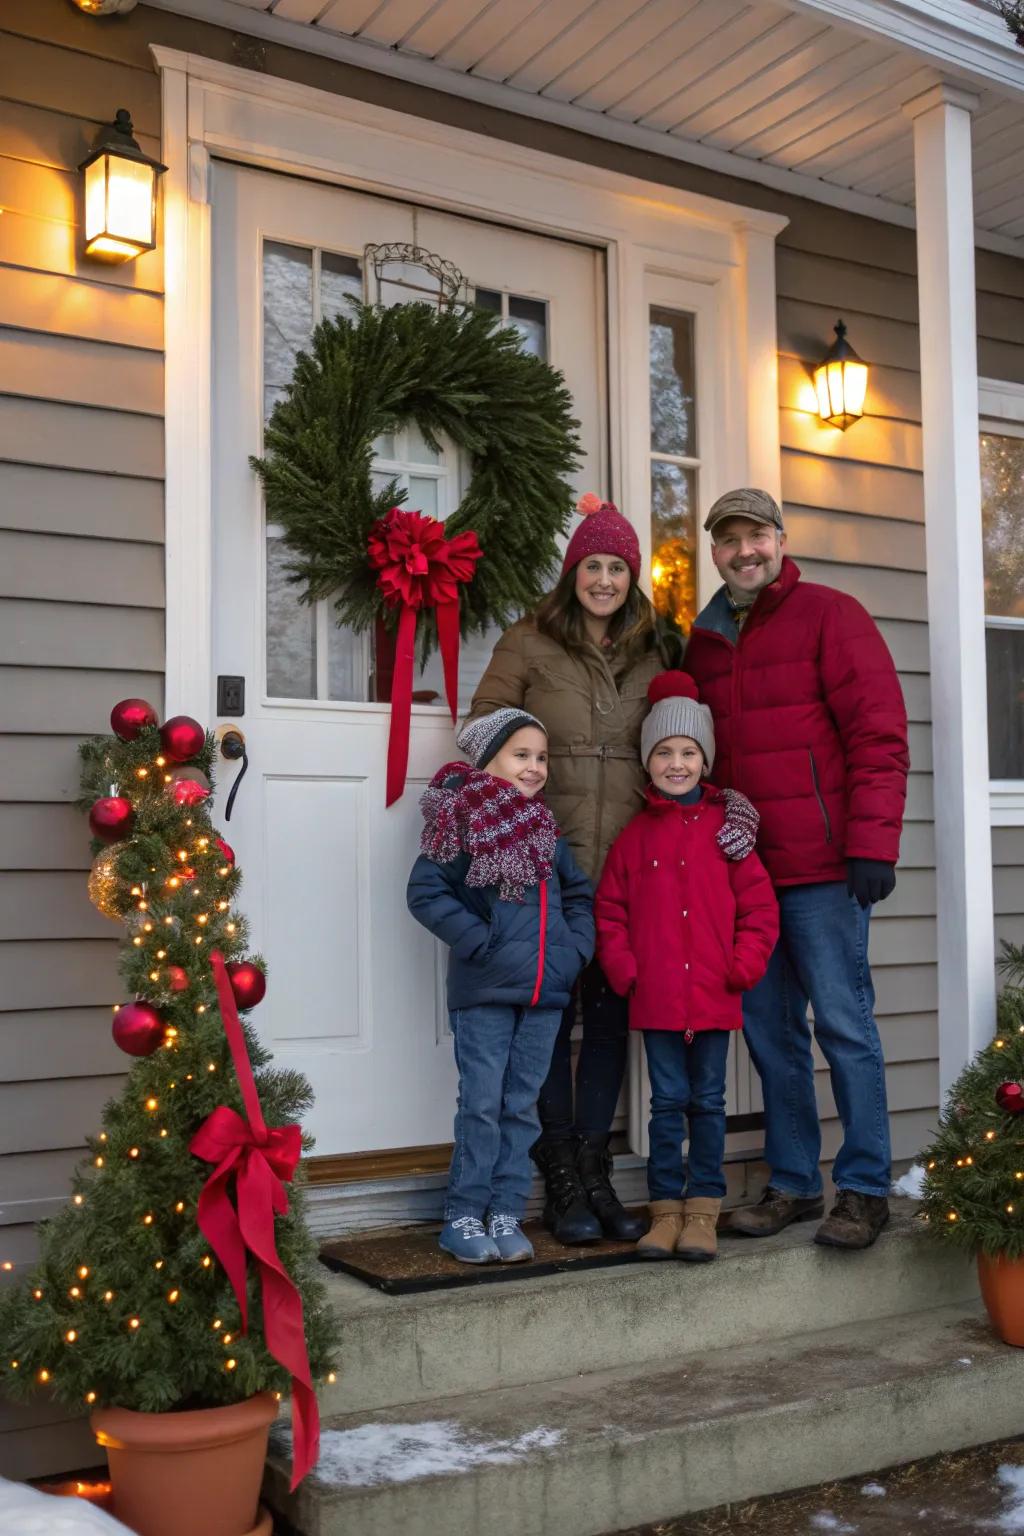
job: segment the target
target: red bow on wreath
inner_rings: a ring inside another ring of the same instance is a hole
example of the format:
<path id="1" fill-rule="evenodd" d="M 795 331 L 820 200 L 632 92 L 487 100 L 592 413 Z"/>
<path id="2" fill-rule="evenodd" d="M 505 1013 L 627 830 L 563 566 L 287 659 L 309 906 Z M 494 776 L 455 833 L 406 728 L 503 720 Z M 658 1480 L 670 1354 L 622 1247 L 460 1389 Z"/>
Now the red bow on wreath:
<path id="1" fill-rule="evenodd" d="M 391 699 L 392 711 L 388 750 L 386 804 L 390 807 L 403 793 L 408 762 L 416 626 L 418 613 L 425 608 L 435 609 L 447 700 L 454 724 L 457 712 L 459 639 L 459 584 L 472 580 L 475 564 L 482 554 L 475 532 L 467 531 L 446 539 L 442 522 L 418 512 L 394 507 L 369 530 L 368 561 L 379 573 L 377 580 L 386 608 L 400 608 Z"/>
<path id="2" fill-rule="evenodd" d="M 210 956 L 223 1021 L 246 1112 L 246 1119 L 224 1104 L 212 1111 L 189 1143 L 192 1154 L 216 1165 L 203 1187 L 197 1205 L 197 1223 L 226 1271 L 240 1310 L 243 1333 L 247 1331 L 247 1264 L 251 1255 L 261 1282 L 264 1339 L 270 1354 L 290 1373 L 293 1416 L 293 1490 L 317 1462 L 319 1451 L 319 1414 L 308 1361 L 301 1296 L 277 1254 L 273 1219 L 289 1210 L 285 1184 L 292 1180 L 301 1152 L 301 1129 L 296 1125 L 268 1128 L 264 1121 L 233 993 L 221 953 L 214 951 Z M 227 1191 L 232 1177 L 236 1183 L 234 1204 Z"/>

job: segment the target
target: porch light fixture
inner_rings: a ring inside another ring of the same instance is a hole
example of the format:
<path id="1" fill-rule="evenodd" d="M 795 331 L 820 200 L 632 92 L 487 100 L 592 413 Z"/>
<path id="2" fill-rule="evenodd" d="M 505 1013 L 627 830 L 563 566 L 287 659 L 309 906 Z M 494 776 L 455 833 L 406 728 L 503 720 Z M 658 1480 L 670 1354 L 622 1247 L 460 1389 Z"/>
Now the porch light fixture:
<path id="1" fill-rule="evenodd" d="M 868 373 L 868 368 L 847 341 L 845 324 L 840 318 L 834 328 L 837 339 L 814 371 L 814 383 L 817 396 L 819 416 L 823 422 L 845 430 L 863 415 Z"/>
<path id="2" fill-rule="evenodd" d="M 85 253 L 95 258 L 113 262 L 131 259 L 156 246 L 156 180 L 168 168 L 144 154 L 134 136 L 129 111 L 123 108 L 117 110 L 115 121 L 102 129 L 96 146 L 78 168 L 84 173 L 85 195 Z"/>

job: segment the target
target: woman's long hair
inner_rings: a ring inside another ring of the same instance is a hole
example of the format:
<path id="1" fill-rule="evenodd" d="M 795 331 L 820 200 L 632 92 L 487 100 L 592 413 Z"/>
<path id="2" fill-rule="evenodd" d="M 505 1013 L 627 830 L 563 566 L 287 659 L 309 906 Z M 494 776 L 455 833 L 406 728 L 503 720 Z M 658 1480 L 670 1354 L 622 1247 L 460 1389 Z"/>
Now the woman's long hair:
<path id="1" fill-rule="evenodd" d="M 540 602 L 534 615 L 538 630 L 573 654 L 584 654 L 590 643 L 585 627 L 585 611 L 575 592 L 576 566 L 563 573 L 555 587 Z M 632 576 L 625 602 L 611 617 L 607 633 L 616 655 L 628 665 L 659 644 L 658 615 L 650 601 Z"/>

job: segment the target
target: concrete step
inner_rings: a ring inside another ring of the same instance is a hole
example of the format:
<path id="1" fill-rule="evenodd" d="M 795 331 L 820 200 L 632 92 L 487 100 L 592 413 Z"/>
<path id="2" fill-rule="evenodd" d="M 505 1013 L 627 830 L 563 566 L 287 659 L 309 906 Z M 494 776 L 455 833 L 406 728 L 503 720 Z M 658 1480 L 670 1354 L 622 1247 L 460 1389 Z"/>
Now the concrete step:
<path id="1" fill-rule="evenodd" d="M 320 1397 L 324 1416 L 362 1411 L 623 1366 L 637 1366 L 699 1351 L 783 1338 L 844 1323 L 867 1322 L 976 1298 L 976 1273 L 972 1263 L 931 1243 L 913 1220 L 910 1201 L 893 1201 L 893 1220 L 873 1248 L 864 1253 L 842 1253 L 813 1244 L 814 1223 L 799 1225 L 771 1239 L 722 1238 L 720 1259 L 712 1265 L 638 1262 L 615 1268 L 507 1281 L 409 1296 L 387 1296 L 348 1276 L 332 1275 L 327 1283 L 342 1326 L 339 1380 Z"/>
<path id="2" fill-rule="evenodd" d="M 592 1536 L 748 1498 L 882 1469 L 906 1461 L 1019 1433 L 1024 1353 L 998 1343 L 977 1303 L 898 1315 L 782 1339 L 762 1339 L 671 1359 L 672 1335 L 665 1329 L 660 1363 L 626 1367 L 340 1418 L 325 1424 L 320 1467 L 289 1497 L 287 1429 L 275 1431 L 264 1494 L 301 1536 L 473 1536 L 496 1527 L 515 1536 Z M 594 1330 L 586 1311 L 565 1318 L 565 1328 L 580 1344 Z M 794 1291 L 790 1307 L 802 1313 L 807 1295 Z M 658 1325 L 657 1303 L 649 1302 L 652 1324 Z"/>

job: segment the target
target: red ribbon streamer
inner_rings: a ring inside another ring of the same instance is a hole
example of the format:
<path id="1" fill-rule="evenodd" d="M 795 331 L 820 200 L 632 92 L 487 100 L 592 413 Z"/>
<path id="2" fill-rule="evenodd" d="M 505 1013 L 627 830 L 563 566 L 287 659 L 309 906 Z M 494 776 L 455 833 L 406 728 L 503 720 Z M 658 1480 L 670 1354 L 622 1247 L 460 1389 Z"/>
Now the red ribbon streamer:
<path id="1" fill-rule="evenodd" d="M 457 712 L 459 640 L 459 585 L 472 579 L 475 564 L 482 554 L 475 533 L 469 530 L 446 540 L 442 522 L 417 512 L 394 507 L 372 527 L 367 541 L 370 565 L 378 570 L 378 582 L 386 608 L 400 608 L 391 697 L 391 722 L 388 747 L 386 803 L 389 808 L 404 792 L 408 760 L 417 616 L 423 608 L 435 608 L 447 699 L 454 724 Z"/>
<path id="2" fill-rule="evenodd" d="M 277 1255 L 273 1217 L 287 1213 L 289 1205 L 284 1185 L 292 1180 L 301 1154 L 301 1128 L 297 1125 L 268 1128 L 263 1117 L 233 993 L 221 952 L 213 951 L 210 957 L 223 1021 L 246 1112 L 246 1119 L 225 1105 L 214 1110 L 194 1135 L 189 1147 L 193 1155 L 216 1165 L 203 1187 L 197 1205 L 197 1223 L 227 1273 L 240 1310 L 243 1332 L 247 1332 L 247 1257 L 255 1259 L 261 1283 L 264 1337 L 269 1353 L 290 1373 L 293 1414 L 293 1491 L 317 1462 L 319 1454 L 319 1412 L 308 1361 L 301 1296 Z M 235 1204 L 228 1195 L 228 1184 L 235 1177 Z"/>

